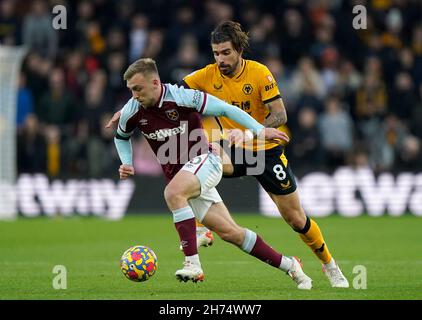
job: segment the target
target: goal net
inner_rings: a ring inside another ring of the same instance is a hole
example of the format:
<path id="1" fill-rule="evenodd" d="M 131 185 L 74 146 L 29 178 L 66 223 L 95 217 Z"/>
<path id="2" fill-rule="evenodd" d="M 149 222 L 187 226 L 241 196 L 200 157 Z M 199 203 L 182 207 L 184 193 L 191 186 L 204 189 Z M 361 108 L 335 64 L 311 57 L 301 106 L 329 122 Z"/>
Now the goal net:
<path id="1" fill-rule="evenodd" d="M 21 47 L 8 47 L 0 45 L 0 219 L 13 219 L 17 214 L 16 187 L 16 177 L 17 173 L 16 162 L 16 114 L 18 81 L 18 77 L 21 66 L 26 50 Z"/>

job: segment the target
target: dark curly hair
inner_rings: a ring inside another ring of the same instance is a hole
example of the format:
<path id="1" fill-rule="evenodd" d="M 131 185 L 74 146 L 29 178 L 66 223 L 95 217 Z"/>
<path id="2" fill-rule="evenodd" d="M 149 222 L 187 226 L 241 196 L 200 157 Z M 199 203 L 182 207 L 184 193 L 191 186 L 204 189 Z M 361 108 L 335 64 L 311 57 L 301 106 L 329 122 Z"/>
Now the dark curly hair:
<path id="1" fill-rule="evenodd" d="M 249 37 L 247 33 L 242 30 L 241 24 L 233 21 L 226 21 L 221 23 L 212 31 L 211 36 L 211 44 L 217 44 L 229 41 L 232 43 L 234 49 L 238 52 L 242 52 L 249 47 Z"/>

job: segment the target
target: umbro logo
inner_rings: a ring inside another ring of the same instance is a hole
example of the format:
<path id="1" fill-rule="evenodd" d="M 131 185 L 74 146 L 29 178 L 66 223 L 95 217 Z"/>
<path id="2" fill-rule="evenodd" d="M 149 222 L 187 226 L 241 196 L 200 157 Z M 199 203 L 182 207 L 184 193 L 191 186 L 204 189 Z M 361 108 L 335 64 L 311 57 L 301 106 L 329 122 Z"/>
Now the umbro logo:
<path id="1" fill-rule="evenodd" d="M 139 121 L 140 125 L 147 125 L 148 121 L 147 119 L 142 119 Z"/>

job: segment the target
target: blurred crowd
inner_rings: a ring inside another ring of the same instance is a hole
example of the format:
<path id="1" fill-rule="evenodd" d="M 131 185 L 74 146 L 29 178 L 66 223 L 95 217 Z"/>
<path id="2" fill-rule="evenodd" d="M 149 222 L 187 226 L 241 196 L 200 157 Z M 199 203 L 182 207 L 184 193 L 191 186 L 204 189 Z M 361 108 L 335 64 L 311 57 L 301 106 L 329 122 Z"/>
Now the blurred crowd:
<path id="1" fill-rule="evenodd" d="M 357 1 L 336 0 L 234 1 L 208 0 L 167 1 L 103 0 L 36 0 L 32 1 L 2 0 L 0 4 L 0 45 L 25 45 L 29 49 L 20 75 L 17 112 L 18 142 L 18 168 L 20 172 L 47 172 L 50 177 L 98 177 L 115 175 L 119 162 L 113 143 L 113 130 L 105 129 L 104 125 L 113 112 L 121 108 L 131 95 L 121 77 L 127 66 L 138 58 L 149 57 L 156 59 L 163 82 L 177 83 L 187 74 L 213 61 L 210 45 L 210 32 L 220 21 L 231 20 L 239 21 L 250 36 L 250 48 L 243 56 L 266 64 L 277 80 L 289 116 L 288 125 L 293 138 L 286 152 L 296 173 L 312 170 L 331 170 L 343 165 L 368 166 L 377 172 L 405 170 L 416 171 L 422 169 L 422 5 L 420 0 L 379 0 Z M 135 168 L 138 173 L 160 174 L 160 169 L 142 137 L 138 136 L 134 141 Z M 63 4 L 67 14 L 67 29 L 52 29 L 52 7 Z M 357 14 L 352 11 L 357 4 L 366 7 L 366 29 L 353 29 L 353 20 Z"/>

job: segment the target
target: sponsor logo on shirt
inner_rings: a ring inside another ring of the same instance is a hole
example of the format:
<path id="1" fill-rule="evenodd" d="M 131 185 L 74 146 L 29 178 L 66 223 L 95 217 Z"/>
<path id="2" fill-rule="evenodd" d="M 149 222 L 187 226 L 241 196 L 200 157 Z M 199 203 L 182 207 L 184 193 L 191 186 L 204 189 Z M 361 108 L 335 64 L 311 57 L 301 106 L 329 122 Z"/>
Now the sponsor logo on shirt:
<path id="1" fill-rule="evenodd" d="M 154 140 L 164 140 L 165 138 L 179 134 L 183 134 L 186 132 L 186 128 L 187 124 L 185 123 L 184 123 L 179 126 L 180 127 L 173 128 L 156 130 L 155 132 L 151 133 L 145 133 L 141 131 L 144 136 L 149 139 Z"/>

